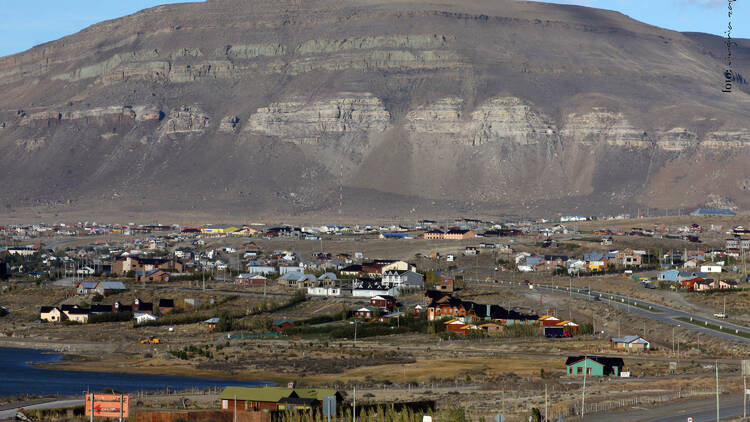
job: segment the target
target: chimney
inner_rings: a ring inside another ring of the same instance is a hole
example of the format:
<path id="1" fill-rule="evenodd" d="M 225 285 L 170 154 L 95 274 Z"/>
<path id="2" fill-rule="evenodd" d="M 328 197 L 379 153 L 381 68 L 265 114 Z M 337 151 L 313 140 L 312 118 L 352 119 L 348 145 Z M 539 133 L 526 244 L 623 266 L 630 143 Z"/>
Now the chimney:
<path id="1" fill-rule="evenodd" d="M 491 320 L 491 306 L 492 305 L 488 304 L 486 306 L 486 314 L 485 319 L 487 320 Z"/>

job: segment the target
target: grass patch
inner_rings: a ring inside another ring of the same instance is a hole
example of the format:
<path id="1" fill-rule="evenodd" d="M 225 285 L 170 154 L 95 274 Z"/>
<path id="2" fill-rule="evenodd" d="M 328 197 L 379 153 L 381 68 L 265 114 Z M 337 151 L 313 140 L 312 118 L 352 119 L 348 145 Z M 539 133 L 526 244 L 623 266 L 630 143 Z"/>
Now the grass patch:
<path id="1" fill-rule="evenodd" d="M 721 327 L 718 325 L 710 323 L 706 323 L 698 321 L 691 321 L 690 318 L 684 317 L 678 317 L 676 319 L 690 324 L 706 328 L 740 337 L 746 338 L 750 338 L 750 333 L 745 332 L 725 327 Z"/>

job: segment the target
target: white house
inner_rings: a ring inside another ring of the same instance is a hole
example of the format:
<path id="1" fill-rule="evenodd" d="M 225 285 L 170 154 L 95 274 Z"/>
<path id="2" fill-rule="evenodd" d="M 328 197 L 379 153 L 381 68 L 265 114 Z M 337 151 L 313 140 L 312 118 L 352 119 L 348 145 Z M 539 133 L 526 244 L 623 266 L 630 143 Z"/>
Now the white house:
<path id="1" fill-rule="evenodd" d="M 333 287 L 307 287 L 307 294 L 311 296 L 341 296 L 341 289 Z"/>
<path id="2" fill-rule="evenodd" d="M 710 273 L 721 273 L 723 268 L 719 265 L 703 265 L 699 268 L 701 272 Z"/>
<path id="3" fill-rule="evenodd" d="M 422 274 L 412 271 L 405 271 L 392 270 L 384 272 L 382 282 L 385 286 L 389 287 L 399 286 L 406 289 L 420 289 L 424 288 L 424 278 Z"/>
<path id="4" fill-rule="evenodd" d="M 147 313 L 139 313 L 137 312 L 133 314 L 133 319 L 135 319 L 136 323 L 137 324 L 141 324 L 157 320 L 158 318 L 157 316 Z"/>
<path id="5" fill-rule="evenodd" d="M 283 265 L 279 266 L 279 274 L 282 275 L 292 272 L 297 272 L 304 273 L 305 268 L 304 264 L 300 263 L 300 264 L 295 266 L 291 266 Z"/>
<path id="6" fill-rule="evenodd" d="M 276 273 L 276 269 L 272 266 L 266 265 L 248 265 L 247 268 L 248 273 L 255 274 L 271 274 Z"/>
<path id="7" fill-rule="evenodd" d="M 78 269 L 76 272 L 77 275 L 91 275 L 95 274 L 95 270 L 92 268 L 88 266 L 85 266 L 85 267 Z"/>

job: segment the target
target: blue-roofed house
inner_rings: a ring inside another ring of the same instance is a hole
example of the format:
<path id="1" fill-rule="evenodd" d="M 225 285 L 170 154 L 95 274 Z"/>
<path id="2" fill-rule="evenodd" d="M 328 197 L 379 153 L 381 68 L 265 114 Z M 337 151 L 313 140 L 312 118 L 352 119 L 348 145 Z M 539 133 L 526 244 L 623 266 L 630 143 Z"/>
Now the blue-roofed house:
<path id="1" fill-rule="evenodd" d="M 95 291 L 99 294 L 103 296 L 107 294 L 115 293 L 127 290 L 127 287 L 122 282 L 116 281 L 99 281 L 96 286 Z"/>
<path id="2" fill-rule="evenodd" d="M 660 271 L 657 276 L 657 280 L 662 281 L 672 282 L 676 282 L 679 281 L 679 276 L 680 272 L 677 270 L 671 269 L 673 270 Z"/>
<path id="3" fill-rule="evenodd" d="M 84 295 L 93 294 L 97 293 L 96 289 L 98 282 L 88 281 L 83 281 L 76 284 L 76 294 L 80 295 Z"/>
<path id="4" fill-rule="evenodd" d="M 614 348 L 621 349 L 625 349 L 629 351 L 646 351 L 650 349 L 650 342 L 637 335 L 625 335 L 627 336 L 611 338 L 611 342 Z"/>

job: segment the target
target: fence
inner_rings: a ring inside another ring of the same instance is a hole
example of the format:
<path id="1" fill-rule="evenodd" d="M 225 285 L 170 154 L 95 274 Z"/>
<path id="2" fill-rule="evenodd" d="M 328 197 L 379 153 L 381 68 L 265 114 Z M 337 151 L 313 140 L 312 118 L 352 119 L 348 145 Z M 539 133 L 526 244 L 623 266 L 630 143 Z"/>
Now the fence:
<path id="1" fill-rule="evenodd" d="M 671 402 L 683 398 L 702 396 L 713 396 L 717 393 L 714 391 L 686 390 L 688 391 L 680 391 L 652 396 L 639 396 L 632 398 L 615 399 L 592 403 L 586 405 L 584 414 L 589 414 L 603 412 L 607 412 L 611 410 L 642 405 L 647 406 L 667 402 Z M 580 401 L 579 402 L 553 413 L 555 417 L 560 416 L 578 416 L 582 415 Z"/>

